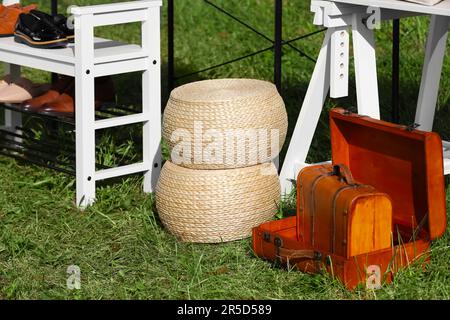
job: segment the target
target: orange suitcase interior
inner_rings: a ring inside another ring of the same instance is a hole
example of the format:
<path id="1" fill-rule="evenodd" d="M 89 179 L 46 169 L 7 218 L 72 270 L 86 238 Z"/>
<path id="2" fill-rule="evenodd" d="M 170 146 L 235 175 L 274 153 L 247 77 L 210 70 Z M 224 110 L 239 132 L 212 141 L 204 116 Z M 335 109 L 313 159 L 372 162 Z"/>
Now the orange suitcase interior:
<path id="1" fill-rule="evenodd" d="M 414 233 L 415 239 L 424 238 L 428 240 L 432 240 L 442 236 L 446 228 L 446 214 L 445 191 L 443 168 L 443 151 L 441 139 L 437 133 L 411 130 L 406 127 L 353 114 L 349 115 L 342 109 L 333 109 L 330 113 L 330 124 L 332 147 L 332 163 L 342 163 L 348 166 L 354 177 L 359 182 L 371 185 L 381 192 L 387 193 L 391 197 L 393 205 L 393 226 L 394 244 L 411 241 Z"/>

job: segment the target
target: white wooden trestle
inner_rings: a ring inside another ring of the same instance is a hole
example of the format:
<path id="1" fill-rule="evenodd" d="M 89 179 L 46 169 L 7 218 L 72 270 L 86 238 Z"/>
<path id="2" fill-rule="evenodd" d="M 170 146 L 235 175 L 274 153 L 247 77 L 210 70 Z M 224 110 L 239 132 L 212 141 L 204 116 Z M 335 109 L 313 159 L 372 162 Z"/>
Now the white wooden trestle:
<path id="1" fill-rule="evenodd" d="M 332 98 L 348 96 L 349 36 L 349 29 L 352 33 L 358 113 L 379 119 L 380 115 L 376 63 L 376 57 L 374 35 L 374 29 L 367 27 L 368 18 L 372 17 L 372 12 L 368 8 L 379 9 L 381 20 L 390 20 L 410 16 L 431 15 L 431 22 L 426 47 L 426 52 L 418 101 L 415 120 L 421 130 L 432 130 L 442 68 L 445 54 L 450 18 L 450 0 L 445 0 L 436 6 L 426 6 L 398 0 L 311 0 L 311 10 L 315 13 L 314 24 L 328 28 L 294 131 L 280 175 L 282 192 L 289 192 L 292 187 L 292 182 L 303 167 L 308 165 L 306 160 L 325 100 L 329 93 Z M 444 142 L 444 174 L 450 174 L 450 142 Z"/>
<path id="2" fill-rule="evenodd" d="M 33 48 L 15 42 L 12 37 L 0 38 L 0 61 L 6 62 L 6 71 L 16 77 L 20 77 L 20 65 L 75 77 L 76 183 L 76 203 L 81 207 L 86 207 L 95 201 L 95 189 L 96 181 L 139 172 L 144 172 L 144 192 L 150 192 L 154 189 L 161 167 L 161 153 L 160 149 L 161 129 L 160 32 L 160 16 L 161 0 L 141 0 L 135 1 L 71 8 L 70 14 L 74 16 L 75 34 L 75 43 L 66 48 L 53 50 Z M 94 96 L 94 78 L 102 76 L 111 75 L 142 71 L 142 113 L 102 120 L 95 120 Z M 126 125 L 134 123 L 143 123 L 143 162 L 105 170 L 95 171 L 95 130 Z M 141 21 L 141 45 L 126 44 L 110 40 L 94 38 L 94 27 L 121 24 Z M 12 130 L 21 125 L 21 117 L 19 113 L 5 110 L 5 128 Z M 4 6 L 20 2 L 19 0 L 3 0 Z"/>

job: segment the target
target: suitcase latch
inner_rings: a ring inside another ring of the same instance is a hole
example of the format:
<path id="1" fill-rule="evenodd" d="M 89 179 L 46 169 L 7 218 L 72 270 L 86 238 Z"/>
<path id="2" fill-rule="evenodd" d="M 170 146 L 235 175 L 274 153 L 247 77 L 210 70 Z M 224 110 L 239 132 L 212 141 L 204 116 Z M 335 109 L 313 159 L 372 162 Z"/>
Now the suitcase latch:
<path id="1" fill-rule="evenodd" d="M 413 124 L 405 125 L 397 125 L 396 128 L 404 130 L 408 132 L 412 132 L 416 129 L 420 127 L 420 124 L 416 123 L 411 123 Z"/>
<path id="2" fill-rule="evenodd" d="M 271 237 L 270 233 L 266 232 L 264 232 L 263 235 L 263 240 L 266 242 L 270 242 L 271 238 Z"/>
<path id="3" fill-rule="evenodd" d="M 349 107 L 345 109 L 343 113 L 345 115 L 351 115 L 357 112 L 356 108 L 354 107 Z"/>
<path id="4" fill-rule="evenodd" d="M 281 248 L 283 246 L 283 242 L 281 238 L 277 237 L 274 239 L 274 243 L 277 248 Z"/>
<path id="5" fill-rule="evenodd" d="M 408 132 L 412 132 L 413 131 L 419 127 L 420 127 L 420 124 L 416 123 L 415 123 L 408 125 L 406 128 L 406 129 Z"/>
<path id="6" fill-rule="evenodd" d="M 317 251 L 314 252 L 314 257 L 313 259 L 317 261 L 321 261 L 323 257 L 322 253 Z"/>
<path id="7" fill-rule="evenodd" d="M 283 243 L 282 239 L 278 237 L 275 237 L 274 239 L 274 243 L 276 250 L 276 254 L 277 260 L 280 264 L 282 263 L 282 259 L 280 255 L 280 248 L 282 247 Z"/>

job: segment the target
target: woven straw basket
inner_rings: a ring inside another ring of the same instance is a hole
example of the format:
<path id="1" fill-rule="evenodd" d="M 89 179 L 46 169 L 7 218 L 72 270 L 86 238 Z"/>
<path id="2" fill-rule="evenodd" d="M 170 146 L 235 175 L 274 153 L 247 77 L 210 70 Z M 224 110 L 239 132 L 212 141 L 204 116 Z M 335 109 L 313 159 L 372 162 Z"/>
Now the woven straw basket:
<path id="1" fill-rule="evenodd" d="M 250 167 L 224 170 L 195 170 L 181 167 L 167 161 L 162 169 L 156 189 L 156 205 L 161 220 L 169 231 L 182 241 L 205 243 L 215 243 L 236 240 L 250 236 L 252 228 L 268 220 L 275 215 L 280 198 L 280 187 L 276 169 L 272 163 L 261 164 Z"/>
<path id="2" fill-rule="evenodd" d="M 172 161 L 184 167 L 195 169 L 226 169 L 244 167 L 266 162 L 276 157 L 281 149 L 285 140 L 288 125 L 286 109 L 284 103 L 275 86 L 271 83 L 265 81 L 249 79 L 219 79 L 194 82 L 178 87 L 172 91 L 164 113 L 163 122 L 163 136 L 169 145 L 172 156 Z M 188 143 L 191 152 L 173 150 L 176 145 L 180 146 L 180 133 L 184 135 L 188 133 L 192 140 Z M 211 142 L 220 142 L 213 147 L 220 152 L 206 151 L 211 149 Z M 174 158 L 174 153 L 184 155 L 179 157 L 180 161 Z M 218 132 L 220 139 L 215 136 Z"/>

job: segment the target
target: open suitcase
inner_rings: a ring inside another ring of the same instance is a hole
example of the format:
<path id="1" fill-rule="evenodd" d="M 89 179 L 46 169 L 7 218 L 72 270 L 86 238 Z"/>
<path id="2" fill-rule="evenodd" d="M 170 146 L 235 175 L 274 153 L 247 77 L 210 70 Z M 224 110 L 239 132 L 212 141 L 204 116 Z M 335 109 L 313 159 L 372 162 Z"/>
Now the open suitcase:
<path id="1" fill-rule="evenodd" d="M 425 262 L 429 259 L 428 249 L 431 241 L 441 236 L 446 230 L 446 215 L 442 142 L 436 133 L 421 131 L 350 113 L 342 109 L 332 109 L 330 113 L 330 123 L 333 163 L 350 170 L 352 177 L 346 179 L 331 165 L 321 167 L 322 175 L 328 175 L 328 192 L 325 183 L 323 188 L 310 188 L 316 181 L 314 170 L 320 167 L 305 168 L 297 178 L 297 216 L 265 223 L 253 229 L 253 248 L 258 257 L 295 266 L 301 271 L 314 272 L 324 269 L 341 280 L 350 289 L 361 283 L 373 288 L 378 286 L 382 280 L 389 282 L 397 270 L 420 258 Z M 356 187 L 354 193 L 346 196 L 351 200 L 344 205 L 330 204 L 338 196 L 333 196 L 353 183 Z M 366 193 L 369 204 L 358 213 L 350 204 L 362 194 Z M 313 207 L 305 202 L 310 196 L 313 189 L 323 197 Z M 308 171 L 311 176 L 308 182 L 300 181 Z M 367 244 L 367 234 L 372 235 L 373 242 Z M 350 230 L 366 230 L 357 234 Z M 371 187 L 361 190 L 361 185 Z M 374 197 L 379 197 L 380 205 Z"/>

